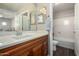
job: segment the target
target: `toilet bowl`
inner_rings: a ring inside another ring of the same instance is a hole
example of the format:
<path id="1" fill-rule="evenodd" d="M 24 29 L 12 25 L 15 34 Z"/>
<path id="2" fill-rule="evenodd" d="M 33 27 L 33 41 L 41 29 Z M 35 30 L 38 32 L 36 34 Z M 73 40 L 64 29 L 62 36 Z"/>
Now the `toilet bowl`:
<path id="1" fill-rule="evenodd" d="M 53 41 L 53 51 L 56 51 L 56 46 L 58 43 L 58 41 L 54 40 Z"/>

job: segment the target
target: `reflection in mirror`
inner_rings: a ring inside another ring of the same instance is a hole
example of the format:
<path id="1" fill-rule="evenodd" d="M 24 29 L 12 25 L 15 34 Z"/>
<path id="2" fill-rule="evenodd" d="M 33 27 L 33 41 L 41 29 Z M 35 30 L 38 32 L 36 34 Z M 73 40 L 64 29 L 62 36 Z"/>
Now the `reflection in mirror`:
<path id="1" fill-rule="evenodd" d="M 38 24 L 43 24 L 44 22 L 44 17 L 41 13 L 39 16 L 38 14 L 38 21 L 37 19 Z"/>
<path id="2" fill-rule="evenodd" d="M 35 12 L 34 11 L 30 13 L 30 29 L 31 31 L 35 31 L 36 29 L 36 21 L 35 16 Z"/>
<path id="3" fill-rule="evenodd" d="M 29 13 L 31 12 L 26 12 L 22 14 L 17 16 L 15 19 L 15 25 L 16 23 L 15 27 L 17 31 L 35 31 L 36 29 L 36 24 L 35 13 L 33 12 Z"/>
<path id="4" fill-rule="evenodd" d="M 18 19 L 16 19 L 17 21 L 16 21 L 16 24 L 18 24 L 16 28 L 18 28 L 17 30 L 21 30 L 21 31 L 37 31 L 37 30 L 45 30 L 45 25 L 44 25 L 45 24 L 46 14 L 45 12 L 43 13 L 40 10 L 38 11 L 39 13 L 36 15 L 36 12 L 35 11 L 32 11 L 30 12 L 28 11 L 28 12 L 25 12 L 24 13 L 18 16 Z M 46 10 L 45 10 L 46 11 Z M 40 11 L 40 12 L 39 11 Z"/>
<path id="5" fill-rule="evenodd" d="M 22 30 L 25 31 L 29 31 L 30 29 L 30 16 L 28 12 L 27 12 L 23 14 L 22 17 Z"/>
<path id="6" fill-rule="evenodd" d="M 13 31 L 12 20 L 13 19 L 4 18 L 0 18 L 0 31 Z"/>
<path id="7" fill-rule="evenodd" d="M 3 11 L 4 9 L 4 12 L 0 13 L 0 31 L 16 31 L 14 32 L 19 31 L 32 31 L 45 30 L 45 26 L 46 14 L 46 10 L 47 12 L 46 8 L 46 4 L 36 4 L 38 5 L 36 8 L 35 4 L 29 4 L 29 5 L 27 3 L 26 7 L 28 5 L 29 7 L 27 9 L 27 7 L 18 10 L 8 9 L 9 10 L 5 9 L 8 7 L 6 6 L 7 7 L 1 10 Z M 21 5 L 19 4 L 17 4 L 17 6 Z M 16 6 L 14 4 L 11 5 Z M 16 7 L 18 8 L 20 7 Z"/>

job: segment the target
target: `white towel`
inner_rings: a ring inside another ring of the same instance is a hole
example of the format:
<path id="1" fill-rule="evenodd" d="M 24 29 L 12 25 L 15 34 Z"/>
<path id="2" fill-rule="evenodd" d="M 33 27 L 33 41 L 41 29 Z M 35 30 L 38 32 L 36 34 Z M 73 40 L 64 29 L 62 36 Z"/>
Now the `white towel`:
<path id="1" fill-rule="evenodd" d="M 48 18 L 45 22 L 45 28 L 48 32 L 50 29 L 51 22 L 49 16 Z"/>

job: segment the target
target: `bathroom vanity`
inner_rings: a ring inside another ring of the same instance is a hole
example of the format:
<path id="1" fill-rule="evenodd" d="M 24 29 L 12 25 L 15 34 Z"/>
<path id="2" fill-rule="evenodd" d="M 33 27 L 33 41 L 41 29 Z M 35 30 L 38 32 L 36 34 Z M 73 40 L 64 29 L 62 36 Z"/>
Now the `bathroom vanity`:
<path id="1" fill-rule="evenodd" d="M 12 40 L 12 43 L 4 44 L 4 46 L 0 47 L 0 56 L 44 56 L 48 55 L 48 34 L 43 32 L 39 32 L 38 34 L 36 33 L 34 34 L 30 37 L 25 36 L 25 38 L 18 39 L 17 38 L 15 42 L 15 38 L 13 42 Z"/>
<path id="2" fill-rule="evenodd" d="M 47 4 L 41 4 L 43 5 L 38 4 L 36 5 L 41 6 L 37 8 L 36 6 L 35 8 L 35 4 L 28 4 L 28 5 L 30 8 L 33 7 L 32 9 L 26 8 L 21 9 L 21 11 L 20 8 L 17 12 L 10 12 L 12 11 L 8 10 L 2 8 L 1 11 L 5 11 L 1 13 L 4 14 L 4 13 L 6 14 L 5 17 L 4 16 L 1 20 L 0 18 L 0 26 L 1 24 L 0 29 L 0 56 L 44 56 L 45 54 L 45 57 L 48 53 L 48 30 L 47 32 L 45 27 L 47 26 L 45 25 L 46 19 L 46 13 L 40 12 L 38 13 L 38 11 L 43 10 L 41 9 L 45 9 L 46 12 L 47 8 Z M 27 6 L 27 4 L 23 4 L 21 5 Z M 20 4 L 16 4 L 19 6 L 20 6 Z M 40 8 L 39 10 L 37 9 Z M 20 9 L 20 12 L 18 12 L 19 11 Z M 14 3 L 13 5 L 15 5 Z M 38 14 L 37 16 L 37 12 Z M 10 19 L 12 20 L 9 20 Z"/>

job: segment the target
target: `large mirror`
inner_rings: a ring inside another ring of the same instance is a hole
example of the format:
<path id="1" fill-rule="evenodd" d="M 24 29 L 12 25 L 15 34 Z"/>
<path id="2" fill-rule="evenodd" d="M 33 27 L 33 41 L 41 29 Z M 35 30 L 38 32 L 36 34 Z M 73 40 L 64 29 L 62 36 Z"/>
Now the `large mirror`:
<path id="1" fill-rule="evenodd" d="M 45 26 L 46 14 L 46 8 L 45 4 L 38 4 L 37 8 L 35 5 L 36 4 L 30 4 L 28 5 L 29 4 L 25 4 L 29 6 L 27 9 L 27 7 L 22 10 L 18 7 L 17 8 L 18 9 L 12 9 L 11 7 L 8 9 L 6 9 L 8 7 L 6 6 L 6 8 L 4 6 L 4 9 L 0 9 L 4 12 L 0 12 L 0 31 L 16 31 L 14 32 L 19 31 L 32 31 L 45 30 Z M 17 6 L 21 5 L 19 4 L 17 4 Z M 10 6 L 9 5 L 9 4 L 6 4 L 7 5 Z M 14 3 L 13 6 L 15 6 Z M 1 4 L 4 5 L 5 5 L 5 4 Z"/>

